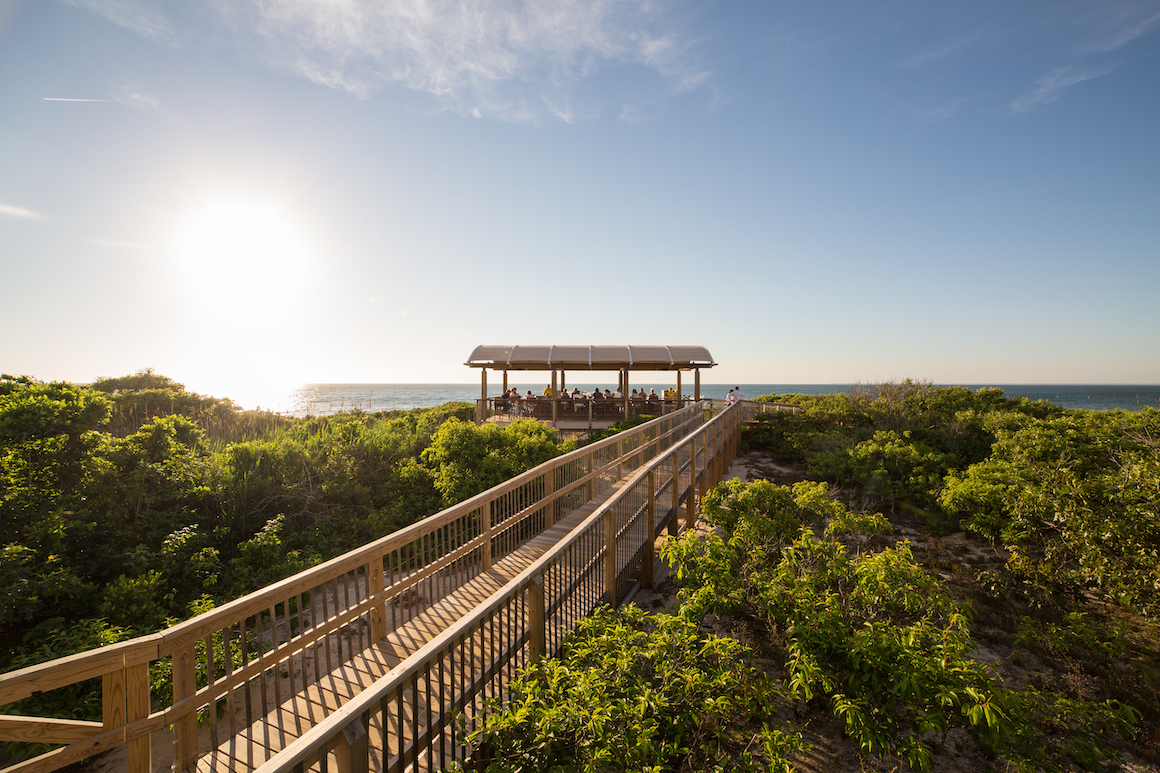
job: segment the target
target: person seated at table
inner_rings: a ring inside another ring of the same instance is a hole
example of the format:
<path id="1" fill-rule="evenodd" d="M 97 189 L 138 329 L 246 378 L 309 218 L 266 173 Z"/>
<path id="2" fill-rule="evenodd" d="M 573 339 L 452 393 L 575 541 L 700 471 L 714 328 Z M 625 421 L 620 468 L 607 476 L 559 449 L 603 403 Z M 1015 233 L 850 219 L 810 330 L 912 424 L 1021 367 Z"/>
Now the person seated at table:
<path id="1" fill-rule="evenodd" d="M 508 391 L 507 396 L 512 399 L 519 399 L 520 394 L 517 388 L 511 387 Z"/>
<path id="2" fill-rule="evenodd" d="M 675 399 L 676 395 L 675 389 L 670 387 L 664 390 L 664 399 Z"/>
<path id="3" fill-rule="evenodd" d="M 655 389 L 650 389 L 650 393 L 648 394 L 647 399 L 651 401 L 655 401 L 659 400 L 659 396 L 656 394 Z"/>
<path id="4" fill-rule="evenodd" d="M 630 395 L 630 400 L 639 400 L 644 399 L 645 396 L 642 390 L 639 393 L 637 389 L 633 389 Z"/>
<path id="5" fill-rule="evenodd" d="M 529 388 L 524 396 L 524 399 L 530 400 L 534 400 L 535 396 Z"/>
<path id="6" fill-rule="evenodd" d="M 550 397 L 552 393 L 552 389 L 550 384 L 545 387 L 545 388 L 543 392 L 543 396 L 546 396 Z"/>
<path id="7" fill-rule="evenodd" d="M 571 397 L 574 399 L 579 399 L 583 397 L 583 392 L 582 394 L 578 387 L 574 387 L 573 392 L 572 390 Z"/>
<path id="8" fill-rule="evenodd" d="M 596 387 L 592 394 L 592 399 L 597 400 L 603 400 L 604 396 L 600 389 Z"/>
<path id="9" fill-rule="evenodd" d="M 611 394 L 612 399 L 619 399 L 623 398 L 623 394 L 619 388 Z"/>

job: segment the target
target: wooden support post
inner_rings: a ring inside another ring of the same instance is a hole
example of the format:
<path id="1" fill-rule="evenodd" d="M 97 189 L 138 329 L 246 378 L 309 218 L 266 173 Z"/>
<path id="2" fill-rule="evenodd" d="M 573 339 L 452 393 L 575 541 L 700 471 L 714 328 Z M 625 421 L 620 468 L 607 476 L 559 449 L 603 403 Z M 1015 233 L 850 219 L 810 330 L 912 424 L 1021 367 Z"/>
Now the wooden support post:
<path id="1" fill-rule="evenodd" d="M 557 467 L 550 467 L 546 473 L 545 478 L 545 498 L 548 502 L 546 516 L 546 525 L 549 527 L 555 524 L 555 518 L 556 502 L 553 496 L 556 490 L 555 481 Z"/>
<path id="2" fill-rule="evenodd" d="M 118 670 L 102 675 L 102 730 L 108 731 L 118 727 L 123 727 L 126 721 L 125 706 L 125 672 L 122 668 Z"/>
<path id="3" fill-rule="evenodd" d="M 695 378 L 695 382 L 694 399 L 699 402 L 701 398 L 700 393 L 700 373 L 699 368 L 694 369 Z"/>
<path id="4" fill-rule="evenodd" d="M 685 526 L 686 530 L 691 530 L 695 529 L 696 515 L 694 504 L 696 489 L 695 454 L 691 454 L 690 463 L 690 480 L 686 495 L 685 508 Z"/>
<path id="5" fill-rule="evenodd" d="M 388 632 L 386 619 L 385 600 L 381 600 L 371 609 L 371 631 L 373 641 L 379 641 L 386 638 Z M 372 596 L 382 591 L 384 587 L 383 556 L 376 553 L 370 560 L 368 593 Z"/>
<path id="6" fill-rule="evenodd" d="M 624 408 L 624 419 L 626 420 L 630 418 L 630 412 L 631 402 L 629 398 L 630 390 L 629 379 L 629 371 L 627 368 L 622 371 L 622 378 L 623 384 L 621 391 Z"/>
<path id="7" fill-rule="evenodd" d="M 652 588 L 654 584 L 655 542 L 655 470 L 650 470 L 647 475 L 646 534 L 642 562 L 641 582 L 644 587 Z"/>
<path id="8" fill-rule="evenodd" d="M 683 408 L 682 376 L 682 372 L 678 369 L 676 373 L 676 408 L 679 409 Z"/>
<path id="9" fill-rule="evenodd" d="M 679 453 L 675 451 L 671 454 L 672 479 L 671 483 L 672 503 L 672 510 L 670 518 L 668 522 L 668 533 L 675 536 L 679 530 L 680 466 Z"/>
<path id="10" fill-rule="evenodd" d="M 480 425 L 487 417 L 487 367 L 481 368 L 481 401 L 476 412 L 476 423 Z"/>
<path id="11" fill-rule="evenodd" d="M 610 607 L 616 608 L 617 558 L 615 511 L 609 508 L 605 513 L 605 584 Z"/>
<path id="12" fill-rule="evenodd" d="M 148 662 L 126 666 L 125 672 L 126 723 L 148 718 L 150 711 L 150 683 Z M 147 733 L 138 737 L 127 740 L 127 773 L 151 773 L 151 738 Z"/>
<path id="13" fill-rule="evenodd" d="M 546 630 L 545 603 L 542 577 L 538 572 L 531 579 L 527 586 L 528 595 L 529 625 L 529 644 L 533 662 L 538 661 L 546 652 Z"/>
<path id="14" fill-rule="evenodd" d="M 493 501 L 489 500 L 486 505 L 480 509 L 481 515 L 481 531 L 484 537 L 482 545 L 482 562 L 484 571 L 490 570 L 492 566 L 492 551 L 491 547 L 492 529 Z"/>
<path id="15" fill-rule="evenodd" d="M 725 445 L 724 426 L 722 422 L 717 422 L 716 428 L 715 448 L 717 467 L 715 479 L 715 485 L 721 483 L 724 479 L 726 472 L 724 464 L 725 450 Z"/>
<path id="16" fill-rule="evenodd" d="M 594 464 L 595 466 L 594 452 L 589 452 L 588 457 L 588 473 L 590 477 L 595 471 Z M 587 499 L 590 500 L 594 498 L 594 479 L 589 478 L 587 489 Z"/>
<path id="17" fill-rule="evenodd" d="M 509 389 L 508 375 L 508 371 L 506 369 L 502 371 L 503 377 L 503 391 L 506 395 Z"/>
<path id="18" fill-rule="evenodd" d="M 557 422 L 558 395 L 557 384 L 557 370 L 552 368 L 551 375 L 551 382 L 550 393 L 552 402 L 551 411 L 552 425 L 555 426 Z"/>
<path id="19" fill-rule="evenodd" d="M 360 719 L 356 719 L 346 726 L 336 740 L 335 752 L 338 773 L 369 773 L 369 739 L 368 734 Z"/>
<path id="20" fill-rule="evenodd" d="M 174 769 L 179 772 L 193 770 L 197 763 L 198 752 L 197 733 L 197 712 L 195 706 L 190 706 L 184 715 L 176 718 L 173 724 L 175 740 L 175 756 Z M 173 700 L 174 704 L 196 693 L 195 647 L 192 643 L 172 653 L 172 670 Z"/>
<path id="21" fill-rule="evenodd" d="M 720 481 L 720 463 L 721 459 L 720 444 L 720 422 L 716 422 L 713 426 L 712 441 L 712 452 L 713 456 L 712 467 L 712 473 L 710 477 L 710 486 L 716 486 Z"/>

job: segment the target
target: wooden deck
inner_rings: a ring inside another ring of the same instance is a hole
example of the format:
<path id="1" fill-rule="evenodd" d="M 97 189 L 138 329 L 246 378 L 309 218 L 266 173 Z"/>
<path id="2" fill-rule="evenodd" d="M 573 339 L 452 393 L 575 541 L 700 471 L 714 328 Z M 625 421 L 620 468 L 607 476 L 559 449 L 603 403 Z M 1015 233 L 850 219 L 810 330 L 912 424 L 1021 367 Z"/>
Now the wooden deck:
<path id="1" fill-rule="evenodd" d="M 416 652 L 461 618 L 469 614 L 546 552 L 621 487 L 618 483 L 540 534 L 407 623 L 323 675 L 321 679 L 283 702 L 272 712 L 199 757 L 196 768 L 199 773 L 222 773 L 254 770 L 307 731 Z M 373 723 L 369 729 L 372 749 L 388 749 L 390 754 L 399 754 L 398 734 L 393 727 L 386 732 L 387 744 L 383 744 L 383 728 Z M 454 692 L 457 685 L 446 682 L 443 686 L 445 695 Z M 413 723 L 405 722 L 404 743 L 411 740 L 406 731 Z M 499 644 L 504 649 L 511 643 L 505 637 Z M 245 706 L 239 705 L 233 710 L 242 715 Z M 312 661 L 308 658 L 300 667 L 311 667 Z M 478 667 L 486 667 L 481 659 Z"/>

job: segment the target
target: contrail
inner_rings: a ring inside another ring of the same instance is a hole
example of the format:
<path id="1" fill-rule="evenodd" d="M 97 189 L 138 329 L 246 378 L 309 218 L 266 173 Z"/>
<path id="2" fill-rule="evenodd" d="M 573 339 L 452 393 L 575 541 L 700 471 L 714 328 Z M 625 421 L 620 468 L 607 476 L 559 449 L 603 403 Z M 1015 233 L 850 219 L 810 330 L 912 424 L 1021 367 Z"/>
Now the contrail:
<path id="1" fill-rule="evenodd" d="M 44 97 L 43 100 L 48 101 L 80 102 L 110 102 L 114 100 L 106 99 L 73 98 L 62 98 Z"/>

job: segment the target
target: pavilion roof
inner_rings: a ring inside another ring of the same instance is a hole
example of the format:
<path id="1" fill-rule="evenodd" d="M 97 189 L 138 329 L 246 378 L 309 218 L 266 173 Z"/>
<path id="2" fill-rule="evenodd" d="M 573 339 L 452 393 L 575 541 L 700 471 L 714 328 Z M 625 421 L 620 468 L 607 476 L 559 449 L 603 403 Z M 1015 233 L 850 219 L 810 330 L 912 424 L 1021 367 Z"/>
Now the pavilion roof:
<path id="1" fill-rule="evenodd" d="M 521 345 L 507 346 L 480 345 L 476 347 L 465 364 L 472 367 L 500 370 L 583 370 L 605 371 L 622 370 L 670 371 L 712 367 L 716 364 L 708 350 L 701 346 L 626 345 L 608 346 L 543 345 L 529 346 Z"/>

